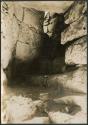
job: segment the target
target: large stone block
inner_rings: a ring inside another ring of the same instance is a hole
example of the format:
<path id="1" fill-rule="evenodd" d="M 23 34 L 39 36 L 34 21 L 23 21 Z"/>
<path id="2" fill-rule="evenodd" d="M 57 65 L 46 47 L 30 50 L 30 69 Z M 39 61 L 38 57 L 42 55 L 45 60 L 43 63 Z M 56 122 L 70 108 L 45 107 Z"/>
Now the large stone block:
<path id="1" fill-rule="evenodd" d="M 67 8 L 74 2 L 72 1 L 67 2 L 69 1 L 50 1 L 52 2 L 46 1 L 38 1 L 40 2 L 36 1 L 32 1 L 28 2 L 30 1 L 26 1 L 22 2 L 20 1 L 18 2 L 14 2 L 14 4 L 18 4 L 16 5 L 27 8 L 33 8 L 33 7 L 38 10 L 43 11 L 57 12 L 58 14 L 58 12 L 61 13 L 63 13 L 66 9 L 67 11 Z M 52 8 L 53 6 L 53 10 Z"/>
<path id="2" fill-rule="evenodd" d="M 87 33 L 87 17 L 83 16 L 82 16 L 74 22 L 70 24 L 70 26 L 62 32 L 61 37 L 61 44 L 64 44 L 68 42 L 69 41 L 71 41 L 82 36 L 86 35 Z"/>
<path id="3" fill-rule="evenodd" d="M 7 114 L 6 114 L 8 118 L 8 123 L 19 123 L 17 122 L 21 123 L 21 122 L 26 120 L 27 119 L 32 119 L 33 117 L 36 113 L 37 109 L 35 105 L 34 106 L 33 102 L 31 98 L 27 99 L 29 98 L 25 98 L 21 96 L 14 96 L 12 97 L 11 97 L 7 104 L 7 109 L 6 107 Z"/>
<path id="4" fill-rule="evenodd" d="M 70 25 L 68 26 L 70 27 L 68 27 L 62 32 L 61 43 L 64 44 L 69 41 L 74 40 L 72 39 L 78 38 L 82 36 L 87 34 L 87 18 L 85 14 L 87 10 L 87 2 L 83 1 L 74 1 L 74 3 L 73 3 L 65 14 L 64 16 L 65 18 L 65 23 Z"/>
<path id="5" fill-rule="evenodd" d="M 87 123 L 87 121 L 86 114 L 83 112 L 81 112 L 74 116 L 71 116 L 67 114 L 59 112 L 50 112 L 49 115 L 50 118 L 53 123 L 58 124 L 66 124 L 64 123 L 68 124 L 72 124 L 71 123 L 77 124 L 78 122 L 78 124 L 81 123 L 82 124 Z M 81 119 L 80 117 L 81 115 Z"/>
<path id="6" fill-rule="evenodd" d="M 87 104 L 86 106 L 87 102 L 87 97 L 85 96 L 80 96 L 74 95 L 76 96 L 66 96 L 56 99 L 54 99 L 54 102 L 47 105 L 48 106 L 47 110 L 48 109 L 47 111 L 50 119 L 53 123 L 86 123 L 87 121 L 87 116 L 86 118 L 87 114 Z M 80 120 L 80 116 L 82 116 L 81 118 Z"/>
<path id="7" fill-rule="evenodd" d="M 33 9 L 24 8 L 24 17 L 23 21 L 26 25 L 27 23 L 29 27 L 33 27 L 37 29 L 39 31 L 43 32 L 43 26 L 44 16 L 44 12 L 43 11 L 39 11 L 35 9 L 31 8 Z"/>
<path id="8" fill-rule="evenodd" d="M 40 49 L 40 47 L 42 43 L 42 39 L 43 37 L 41 33 L 38 33 L 34 27 L 30 28 L 26 24 L 22 23 L 20 27 L 19 33 L 19 37 L 17 42 L 16 51 L 16 58 L 20 59 L 24 61 L 26 60 L 29 61 L 34 58 L 35 58 L 39 55 Z"/>
<path id="9" fill-rule="evenodd" d="M 68 9 L 66 13 L 65 11 L 65 15 L 63 16 L 65 16 L 65 20 L 67 21 L 64 21 L 68 24 L 72 23 L 72 22 L 76 21 L 86 12 L 87 8 L 87 2 L 85 1 L 74 1 L 70 7 Z"/>
<path id="10" fill-rule="evenodd" d="M 17 42 L 16 53 L 16 58 L 17 58 L 23 61 L 28 61 L 32 59 L 33 57 L 37 57 L 35 56 L 39 54 L 36 52 L 37 50 L 37 48 L 30 47 L 30 45 L 20 42 Z"/>
<path id="11" fill-rule="evenodd" d="M 67 47 L 65 54 L 65 63 L 68 64 L 87 64 L 87 37 L 83 37 L 79 39 L 74 41 L 72 44 Z"/>
<path id="12" fill-rule="evenodd" d="M 19 27 L 16 19 L 13 15 L 14 11 L 13 6 L 10 5 L 12 4 L 7 3 L 9 4 L 4 3 L 4 5 L 2 2 L 2 6 L 1 21 L 1 64 L 3 68 L 6 68 L 7 67 L 9 62 L 12 58 L 12 53 L 14 49 L 14 47 L 16 43 L 18 35 L 19 29 Z M 8 7 L 6 8 L 8 8 L 7 11 L 2 8 L 4 8 Z M 7 7 L 4 7 L 5 6 Z"/>
<path id="13" fill-rule="evenodd" d="M 44 13 L 41 11 L 39 11 L 34 9 L 30 9 L 24 8 L 24 15 L 23 22 L 20 23 L 19 32 L 19 36 L 18 41 L 20 41 L 20 43 L 17 42 L 16 53 L 16 58 L 20 59 L 24 61 L 26 60 L 29 61 L 32 59 L 37 58 L 35 57 L 39 56 L 40 50 L 40 46 L 42 45 L 43 41 L 43 34 L 42 36 L 43 30 L 43 19 Z"/>

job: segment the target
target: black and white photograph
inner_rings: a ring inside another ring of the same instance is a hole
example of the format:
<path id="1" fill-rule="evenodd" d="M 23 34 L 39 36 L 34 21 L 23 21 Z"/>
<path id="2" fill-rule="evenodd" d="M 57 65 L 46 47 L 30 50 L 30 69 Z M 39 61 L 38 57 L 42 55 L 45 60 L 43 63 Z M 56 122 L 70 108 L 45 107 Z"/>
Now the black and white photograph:
<path id="1" fill-rule="evenodd" d="M 13 0 L 9 1 L 3 0 L 1 2 L 1 123 L 4 124 L 87 124 L 87 1 L 83 0 L 61 1 L 22 1 Z"/>

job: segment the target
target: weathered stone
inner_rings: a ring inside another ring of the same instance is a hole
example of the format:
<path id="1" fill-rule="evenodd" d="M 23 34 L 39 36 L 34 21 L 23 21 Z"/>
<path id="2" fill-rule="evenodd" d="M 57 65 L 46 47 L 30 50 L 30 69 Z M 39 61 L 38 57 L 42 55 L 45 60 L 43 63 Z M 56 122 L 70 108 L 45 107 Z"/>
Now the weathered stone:
<path id="1" fill-rule="evenodd" d="M 38 55 L 37 50 L 37 48 L 34 48 L 30 47 L 30 45 L 20 42 L 17 42 L 16 53 L 16 58 L 20 59 L 22 61 L 29 61 Z"/>
<path id="2" fill-rule="evenodd" d="M 19 29 L 17 24 L 16 23 L 15 18 L 13 17 L 13 13 L 12 9 L 14 8 L 10 8 L 10 9 L 12 13 L 10 15 L 9 12 L 6 16 L 4 10 L 1 15 L 2 16 L 1 19 L 1 30 L 2 34 L 1 35 L 2 38 L 1 43 L 1 47 L 2 45 L 1 49 L 2 53 L 1 51 L 1 62 L 2 68 L 6 68 L 8 65 L 8 64 L 12 57 L 12 53 L 14 49 L 14 46 L 16 42 L 17 37 L 16 39 L 18 33 L 18 29 Z M 14 31 L 13 27 L 14 29 L 14 24 L 16 24 L 15 27 L 15 33 Z"/>
<path id="3" fill-rule="evenodd" d="M 59 38 L 61 33 L 64 29 L 65 25 L 64 20 L 64 15 L 62 14 L 60 14 L 52 12 L 49 12 L 45 13 L 45 14 L 43 26 L 43 30 L 44 28 L 45 33 L 47 33 L 49 37 L 55 40 L 58 40 L 59 44 L 60 42 Z"/>
<path id="4" fill-rule="evenodd" d="M 14 12 L 16 17 L 19 21 L 23 21 L 24 17 L 24 12 L 23 8 L 19 5 L 18 4 L 14 4 L 14 8 L 15 12 Z"/>
<path id="5" fill-rule="evenodd" d="M 61 92 L 62 90 L 63 92 L 64 93 L 60 92 L 65 95 L 70 94 L 81 93 L 79 94 L 86 93 L 87 93 L 86 89 L 87 83 L 86 68 L 82 67 L 82 68 L 77 69 L 79 70 L 73 71 L 72 71 L 68 73 L 63 74 L 62 76 L 60 75 L 56 78 L 58 82 L 58 88 L 61 88 Z M 79 86 L 81 87 L 76 87 Z"/>
<path id="6" fill-rule="evenodd" d="M 87 122 L 87 113 L 84 113 L 82 110 L 81 112 L 77 113 L 73 118 L 68 120 L 67 123 L 71 123 L 69 124 L 73 123 L 74 124 L 80 124 L 78 123 L 82 124 L 86 124 Z M 81 117 L 81 118 L 80 119 L 80 117 Z"/>
<path id="7" fill-rule="evenodd" d="M 51 121 L 53 121 L 51 122 L 56 124 L 61 123 L 59 124 L 63 123 L 67 123 L 65 122 L 73 117 L 72 116 L 64 113 L 58 112 L 49 112 L 48 114 Z"/>
<path id="8" fill-rule="evenodd" d="M 39 11 L 35 9 L 31 8 L 33 9 L 30 9 L 24 8 L 24 20 L 23 21 L 26 25 L 27 23 L 29 27 L 33 27 L 37 30 L 43 32 L 43 26 L 44 16 L 44 12 L 43 11 Z"/>
<path id="9" fill-rule="evenodd" d="M 24 121 L 21 123 L 25 123 L 32 124 L 30 123 L 35 124 L 49 124 L 49 118 L 47 117 L 35 117 L 31 120 Z"/>
<path id="10" fill-rule="evenodd" d="M 66 108 L 67 106 L 68 110 L 68 111 L 65 110 L 64 112 L 71 115 L 74 115 L 81 111 L 85 112 L 86 114 L 87 112 L 87 104 L 86 106 L 87 101 L 87 97 L 85 94 L 84 96 L 78 95 L 73 95 L 71 96 L 65 96 L 58 98 L 54 99 L 55 103 L 61 106 L 65 105 L 63 106 L 66 106 L 63 108 Z"/>
<path id="11" fill-rule="evenodd" d="M 68 24 L 72 23 L 73 22 L 78 20 L 83 14 L 85 10 L 86 8 L 87 10 L 86 6 L 87 8 L 87 2 L 85 1 L 74 1 L 74 4 L 73 2 L 70 8 L 69 8 L 65 15 L 65 17 L 66 21 L 64 21 Z"/>
<path id="12" fill-rule="evenodd" d="M 87 120 L 86 113 L 82 112 L 79 112 L 77 115 L 73 116 L 63 113 L 59 112 L 49 112 L 49 116 L 51 121 L 56 124 L 61 124 L 66 123 L 67 124 L 74 123 L 78 124 L 76 123 L 82 123 L 80 124 L 84 123 L 87 123 Z M 80 120 L 80 116 L 82 116 L 81 118 Z"/>
<path id="13" fill-rule="evenodd" d="M 11 123 L 16 123 L 21 122 L 27 119 L 32 119 L 32 118 L 36 113 L 37 109 L 35 105 L 33 103 L 32 99 L 28 98 L 27 98 L 20 96 L 16 97 L 18 96 L 13 96 L 13 98 L 12 96 L 8 102 L 7 106 L 7 110 L 8 122 Z"/>
<path id="14" fill-rule="evenodd" d="M 70 24 L 70 26 L 63 31 L 61 35 L 61 44 L 64 44 L 68 42 L 69 41 L 71 41 L 75 39 L 83 36 L 87 34 L 87 17 L 83 16 L 82 16 L 74 22 Z"/>
<path id="15" fill-rule="evenodd" d="M 67 47 L 65 54 L 65 63 L 68 64 L 87 64 L 87 37 L 83 37 L 79 39 L 74 41 L 71 45 Z"/>
<path id="16" fill-rule="evenodd" d="M 33 27 L 29 28 L 27 24 L 22 23 L 20 26 L 19 35 L 19 40 L 18 41 L 20 42 L 17 42 L 16 55 L 17 58 L 24 60 L 30 60 L 38 56 L 39 55 L 40 49 L 39 50 L 41 43 L 42 45 L 42 36 L 43 38 L 42 34 L 39 33 L 35 28 L 36 27 Z"/>
<path id="17" fill-rule="evenodd" d="M 34 1 L 26 2 L 28 1 L 20 2 L 20 0 L 17 4 L 20 6 L 27 8 L 33 8 L 33 7 L 38 10 L 43 11 L 57 12 L 58 14 L 58 12 L 61 13 L 63 13 L 66 9 L 67 11 L 67 8 L 74 2 L 72 1 L 68 1 L 70 2 L 66 1 L 50 1 L 52 2 L 46 1 L 48 2 L 44 1 L 40 1 L 38 2 L 36 1 L 32 2 Z M 13 3 L 16 4 L 16 2 Z"/>
<path id="18" fill-rule="evenodd" d="M 78 38 L 87 34 L 87 28 L 86 30 L 87 24 L 87 18 L 84 14 L 87 9 L 87 3 L 84 1 L 75 1 L 68 10 L 66 14 L 65 15 L 65 21 L 66 19 L 65 23 L 70 25 L 69 26 L 68 28 L 67 28 L 62 32 L 61 43 L 64 44 L 67 42 L 72 40 Z"/>
<path id="19" fill-rule="evenodd" d="M 75 95 L 77 96 L 67 96 L 59 98 L 54 99 L 54 103 L 53 104 L 51 103 L 47 105 L 48 109 L 47 111 L 50 119 L 52 122 L 53 123 L 86 123 L 87 121 L 87 116 L 86 118 L 87 110 L 87 104 L 86 106 L 87 101 L 87 97 L 85 96 L 79 96 Z M 81 117 L 81 121 L 80 119 L 80 116 L 82 116 L 84 117 Z"/>

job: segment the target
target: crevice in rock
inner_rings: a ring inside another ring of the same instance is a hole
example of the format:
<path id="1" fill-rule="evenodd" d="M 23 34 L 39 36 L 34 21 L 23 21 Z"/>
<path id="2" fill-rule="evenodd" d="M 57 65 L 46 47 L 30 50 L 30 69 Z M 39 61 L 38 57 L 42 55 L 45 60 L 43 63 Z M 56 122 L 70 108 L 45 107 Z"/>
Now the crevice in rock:
<path id="1" fill-rule="evenodd" d="M 71 44 L 76 43 L 74 42 L 82 38 L 86 37 L 86 35 L 83 35 L 83 36 L 73 39 L 75 40 L 68 41 L 68 42 L 64 44 L 65 48 L 69 47 Z"/>

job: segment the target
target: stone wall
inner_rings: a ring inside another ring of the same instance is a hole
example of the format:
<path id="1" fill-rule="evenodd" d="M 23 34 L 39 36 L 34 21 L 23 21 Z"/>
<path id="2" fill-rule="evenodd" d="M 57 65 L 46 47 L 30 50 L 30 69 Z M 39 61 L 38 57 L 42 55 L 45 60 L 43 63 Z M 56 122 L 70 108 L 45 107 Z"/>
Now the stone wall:
<path id="1" fill-rule="evenodd" d="M 62 44 L 67 44 L 65 43 L 69 44 L 66 46 L 65 61 L 68 64 L 87 64 L 87 37 L 86 39 L 87 31 L 87 15 L 86 13 L 87 9 L 86 11 L 87 7 L 87 3 L 83 1 L 78 1 L 80 2 L 74 2 L 72 7 L 70 8 L 69 9 L 65 14 L 65 22 L 69 25 L 68 28 L 66 28 L 62 34 L 62 41 L 61 39 Z"/>

